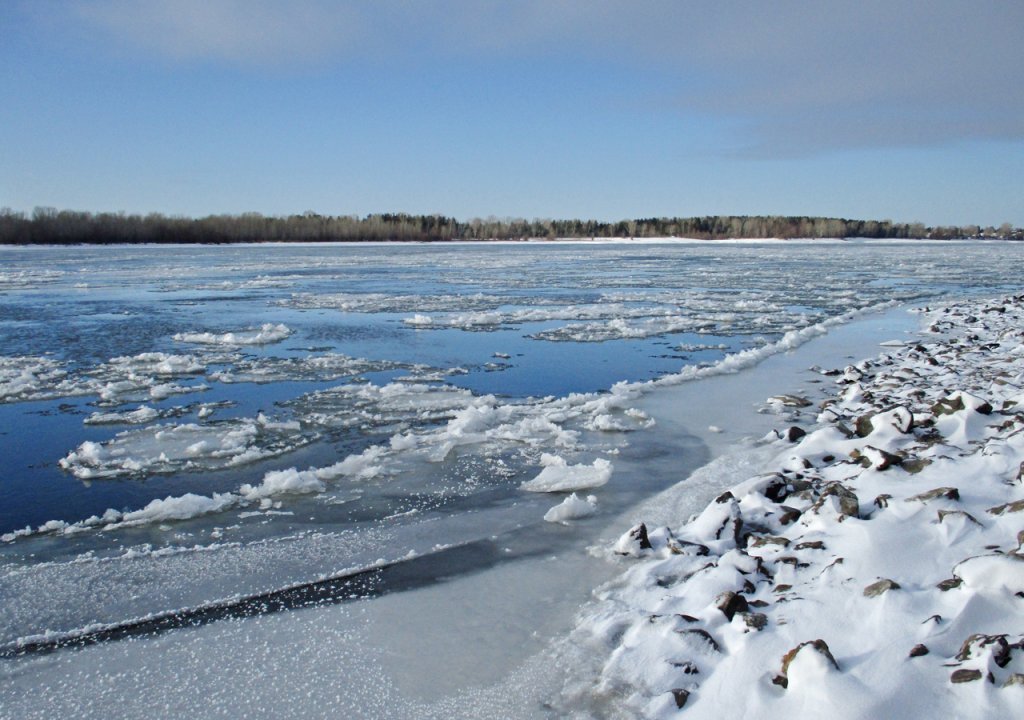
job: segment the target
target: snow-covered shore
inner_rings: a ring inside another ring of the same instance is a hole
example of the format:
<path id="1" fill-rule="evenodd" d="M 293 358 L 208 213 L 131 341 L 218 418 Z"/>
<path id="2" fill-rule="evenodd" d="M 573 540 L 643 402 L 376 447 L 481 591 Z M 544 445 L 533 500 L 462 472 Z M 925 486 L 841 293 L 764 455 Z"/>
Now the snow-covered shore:
<path id="1" fill-rule="evenodd" d="M 612 549 L 633 565 L 621 577 L 604 587 L 582 618 L 571 643 L 604 659 L 595 677 L 579 677 L 555 704 L 563 715 L 593 717 L 830 717 L 837 718 L 1018 716 L 1024 698 L 1024 295 L 958 303 L 927 312 L 927 328 L 922 338 L 826 376 L 836 383 L 835 395 L 817 407 L 797 397 L 780 398 L 780 430 L 766 441 L 775 454 L 763 471 L 722 494 L 687 522 L 669 527 L 636 526 Z"/>

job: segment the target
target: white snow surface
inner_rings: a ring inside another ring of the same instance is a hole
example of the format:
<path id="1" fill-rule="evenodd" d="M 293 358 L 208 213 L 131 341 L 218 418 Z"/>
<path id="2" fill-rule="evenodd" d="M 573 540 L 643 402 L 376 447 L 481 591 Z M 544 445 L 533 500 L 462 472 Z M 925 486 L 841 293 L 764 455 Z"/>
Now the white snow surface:
<path id="1" fill-rule="evenodd" d="M 616 718 L 827 717 L 841 719 L 889 717 L 1018 717 L 1024 704 L 1024 421 L 1020 406 L 1024 374 L 1024 296 L 956 303 L 929 314 L 929 337 L 836 372 L 837 392 L 821 411 L 792 412 L 808 432 L 791 443 L 782 431 L 771 436 L 763 470 L 734 486 L 693 517 L 668 526 L 634 528 L 613 546 L 627 571 L 598 591 L 597 599 L 584 610 L 569 641 L 579 657 L 594 657 L 591 674 L 576 673 L 553 704 L 558 716 Z"/>

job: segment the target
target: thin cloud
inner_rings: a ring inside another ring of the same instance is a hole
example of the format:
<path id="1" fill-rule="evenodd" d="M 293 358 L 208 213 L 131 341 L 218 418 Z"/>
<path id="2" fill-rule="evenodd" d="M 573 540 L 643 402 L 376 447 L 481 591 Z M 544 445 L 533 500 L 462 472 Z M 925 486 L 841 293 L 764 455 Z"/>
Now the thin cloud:
<path id="1" fill-rule="evenodd" d="M 599 63 L 634 73 L 656 72 L 675 81 L 674 112 L 707 118 L 738 134 L 731 144 L 757 156 L 788 156 L 849 148 L 939 144 L 974 139 L 1024 140 L 1024 124 L 1012 118 L 1024 116 L 1024 45 L 1017 36 L 1024 25 L 1024 3 L 989 0 L 863 0 L 685 3 L 672 0 L 521 0 L 514 2 L 467 0 L 287 2 L 276 0 L 83 0 L 75 6 L 81 19 L 117 40 L 180 61 L 219 61 L 257 68 L 275 64 L 323 63 L 352 58 L 410 65 L 427 60 L 452 69 L 480 59 L 509 62 L 546 56 L 553 63 Z M 649 112 L 664 112 L 664 97 L 650 98 Z M 594 93 L 600 93 L 601 77 L 594 76 Z"/>

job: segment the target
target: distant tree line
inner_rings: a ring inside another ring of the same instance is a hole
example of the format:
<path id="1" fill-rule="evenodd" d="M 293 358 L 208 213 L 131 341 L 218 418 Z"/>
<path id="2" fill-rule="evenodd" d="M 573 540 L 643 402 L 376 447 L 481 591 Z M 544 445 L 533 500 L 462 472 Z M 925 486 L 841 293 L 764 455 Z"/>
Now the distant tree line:
<path id="1" fill-rule="evenodd" d="M 872 238 L 925 239 L 992 238 L 1024 240 L 1024 230 L 1005 223 L 998 228 L 973 225 L 928 227 L 920 223 L 786 216 L 712 216 L 681 218 L 647 218 L 617 221 L 479 218 L 463 221 L 439 215 L 373 214 L 362 217 L 348 215 L 330 216 L 309 212 L 287 216 L 265 216 L 261 214 L 218 215 L 196 218 L 150 214 L 98 213 L 38 208 L 29 216 L 5 208 L 0 211 L 0 244 L 226 243 L 251 242 L 402 241 L 510 240 L 568 238 L 641 238 L 680 237 L 704 239 L 745 238 Z"/>

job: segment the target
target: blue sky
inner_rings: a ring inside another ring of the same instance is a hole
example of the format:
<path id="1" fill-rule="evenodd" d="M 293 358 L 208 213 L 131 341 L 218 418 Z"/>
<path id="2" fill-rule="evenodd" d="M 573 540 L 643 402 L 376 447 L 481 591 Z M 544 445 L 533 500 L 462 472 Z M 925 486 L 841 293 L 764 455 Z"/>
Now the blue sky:
<path id="1" fill-rule="evenodd" d="M 223 212 L 364 214 L 374 212 L 442 213 L 464 219 L 487 216 L 620 218 L 717 214 L 823 215 L 943 224 L 1024 225 L 1024 3 L 1009 1 L 689 2 L 682 0 L 466 0 L 389 2 L 385 0 L 0 0 L 0 205 L 27 212 L 37 205 L 87 210 L 200 215 Z"/>

